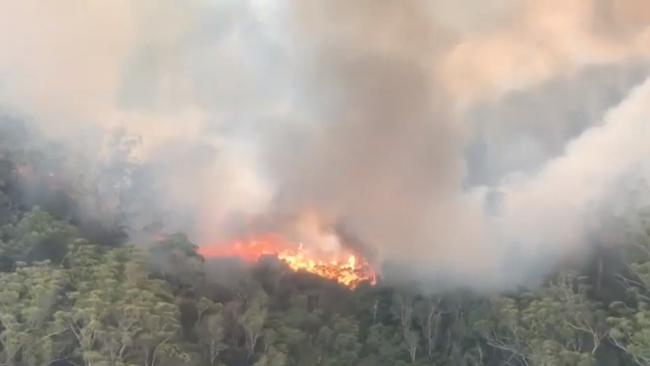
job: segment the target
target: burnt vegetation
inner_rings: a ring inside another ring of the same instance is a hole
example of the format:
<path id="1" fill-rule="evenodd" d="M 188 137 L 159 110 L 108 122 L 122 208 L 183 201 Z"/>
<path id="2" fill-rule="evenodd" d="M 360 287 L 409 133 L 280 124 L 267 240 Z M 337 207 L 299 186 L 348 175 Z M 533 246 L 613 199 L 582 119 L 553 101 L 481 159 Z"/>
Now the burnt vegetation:
<path id="1" fill-rule="evenodd" d="M 58 185 L 55 177 L 65 173 L 62 162 L 52 161 L 57 156 L 31 147 L 25 131 L 13 121 L 0 132 L 0 365 L 115 366 L 137 365 L 154 366 L 177 365 L 225 366 L 340 365 L 388 366 L 399 365 L 540 365 L 650 365 L 650 242 L 646 228 L 619 239 L 626 241 L 594 251 L 586 266 L 559 269 L 534 289 L 498 294 L 480 293 L 459 289 L 428 293 L 415 285 L 362 284 L 353 291 L 313 275 L 293 272 L 275 258 L 264 258 L 251 268 L 226 260 L 207 261 L 196 253 L 197 246 L 181 234 L 165 237 L 148 246 L 129 244 L 127 229 L 116 221 L 84 218 L 74 194 Z"/>

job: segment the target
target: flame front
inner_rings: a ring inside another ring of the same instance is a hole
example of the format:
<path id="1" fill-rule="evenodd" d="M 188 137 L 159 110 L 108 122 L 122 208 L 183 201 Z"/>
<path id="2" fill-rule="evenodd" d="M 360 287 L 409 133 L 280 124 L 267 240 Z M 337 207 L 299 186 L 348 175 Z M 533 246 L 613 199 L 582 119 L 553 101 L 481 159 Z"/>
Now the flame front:
<path id="1" fill-rule="evenodd" d="M 376 275 L 372 268 L 366 260 L 356 255 L 346 251 L 335 254 L 318 253 L 305 250 L 302 244 L 296 245 L 286 241 L 277 235 L 265 235 L 246 240 L 238 241 L 224 245 L 206 246 L 199 247 L 199 253 L 206 257 L 237 257 L 245 261 L 253 262 L 264 256 L 275 256 L 292 270 L 298 272 L 302 271 L 311 273 L 327 279 L 333 280 L 344 286 L 353 289 L 363 282 L 376 283 Z"/>

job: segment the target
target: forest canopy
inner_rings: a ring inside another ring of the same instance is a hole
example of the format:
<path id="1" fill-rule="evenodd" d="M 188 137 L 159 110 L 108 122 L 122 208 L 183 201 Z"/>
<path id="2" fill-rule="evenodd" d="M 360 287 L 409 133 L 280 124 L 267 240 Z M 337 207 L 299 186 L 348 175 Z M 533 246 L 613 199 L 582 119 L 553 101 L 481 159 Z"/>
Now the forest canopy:
<path id="1" fill-rule="evenodd" d="M 650 366 L 650 0 L 136 0 L 85 1 L 0 0 L 0 366 Z"/>
<path id="2" fill-rule="evenodd" d="M 637 230 L 594 252 L 580 264 L 558 267 L 541 285 L 500 294 L 460 289 L 432 290 L 417 284 L 381 282 L 374 286 L 365 283 L 352 290 L 316 276 L 291 270 L 276 258 L 263 258 L 251 267 L 231 261 L 206 260 L 197 253 L 197 247 L 185 234 L 166 235 L 146 244 L 127 239 L 130 228 L 121 226 L 119 217 L 104 221 L 85 217 L 70 188 L 51 183 L 52 156 L 19 141 L 15 122 L 0 137 L 0 364 L 13 366 L 52 365 L 62 366 L 193 365 L 201 366 L 414 365 L 541 365 L 650 365 L 650 216 L 641 212 L 642 231 Z"/>

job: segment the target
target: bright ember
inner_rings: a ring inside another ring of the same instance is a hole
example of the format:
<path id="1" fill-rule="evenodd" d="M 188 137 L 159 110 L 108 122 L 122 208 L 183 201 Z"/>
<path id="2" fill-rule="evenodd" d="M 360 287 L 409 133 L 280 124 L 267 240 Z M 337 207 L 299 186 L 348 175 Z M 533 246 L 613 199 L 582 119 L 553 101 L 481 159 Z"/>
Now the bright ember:
<path id="1" fill-rule="evenodd" d="M 254 262 L 263 256 L 275 256 L 294 271 L 305 271 L 336 282 L 349 288 L 353 289 L 362 282 L 376 283 L 376 275 L 374 271 L 366 260 L 350 252 L 345 252 L 334 255 L 305 250 L 302 244 L 297 244 L 286 241 L 279 235 L 269 234 L 220 245 L 203 246 L 199 247 L 199 253 L 207 258 L 224 257 L 236 257 L 248 262 Z"/>

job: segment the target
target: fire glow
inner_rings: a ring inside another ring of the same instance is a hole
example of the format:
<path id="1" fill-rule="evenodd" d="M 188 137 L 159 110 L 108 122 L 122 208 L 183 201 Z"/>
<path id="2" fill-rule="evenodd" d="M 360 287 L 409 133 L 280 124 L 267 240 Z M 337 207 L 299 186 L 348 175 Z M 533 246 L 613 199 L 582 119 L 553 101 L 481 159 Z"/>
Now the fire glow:
<path id="1" fill-rule="evenodd" d="M 367 261 L 359 256 L 347 251 L 335 255 L 331 254 L 318 253 L 306 250 L 303 245 L 289 242 L 277 235 L 264 235 L 223 245 L 203 246 L 199 248 L 199 253 L 207 258 L 224 257 L 236 257 L 247 262 L 254 262 L 264 256 L 275 256 L 292 270 L 296 272 L 308 272 L 327 279 L 335 281 L 344 286 L 353 289 L 363 282 L 367 282 L 373 285 L 376 283 L 376 274 Z"/>

